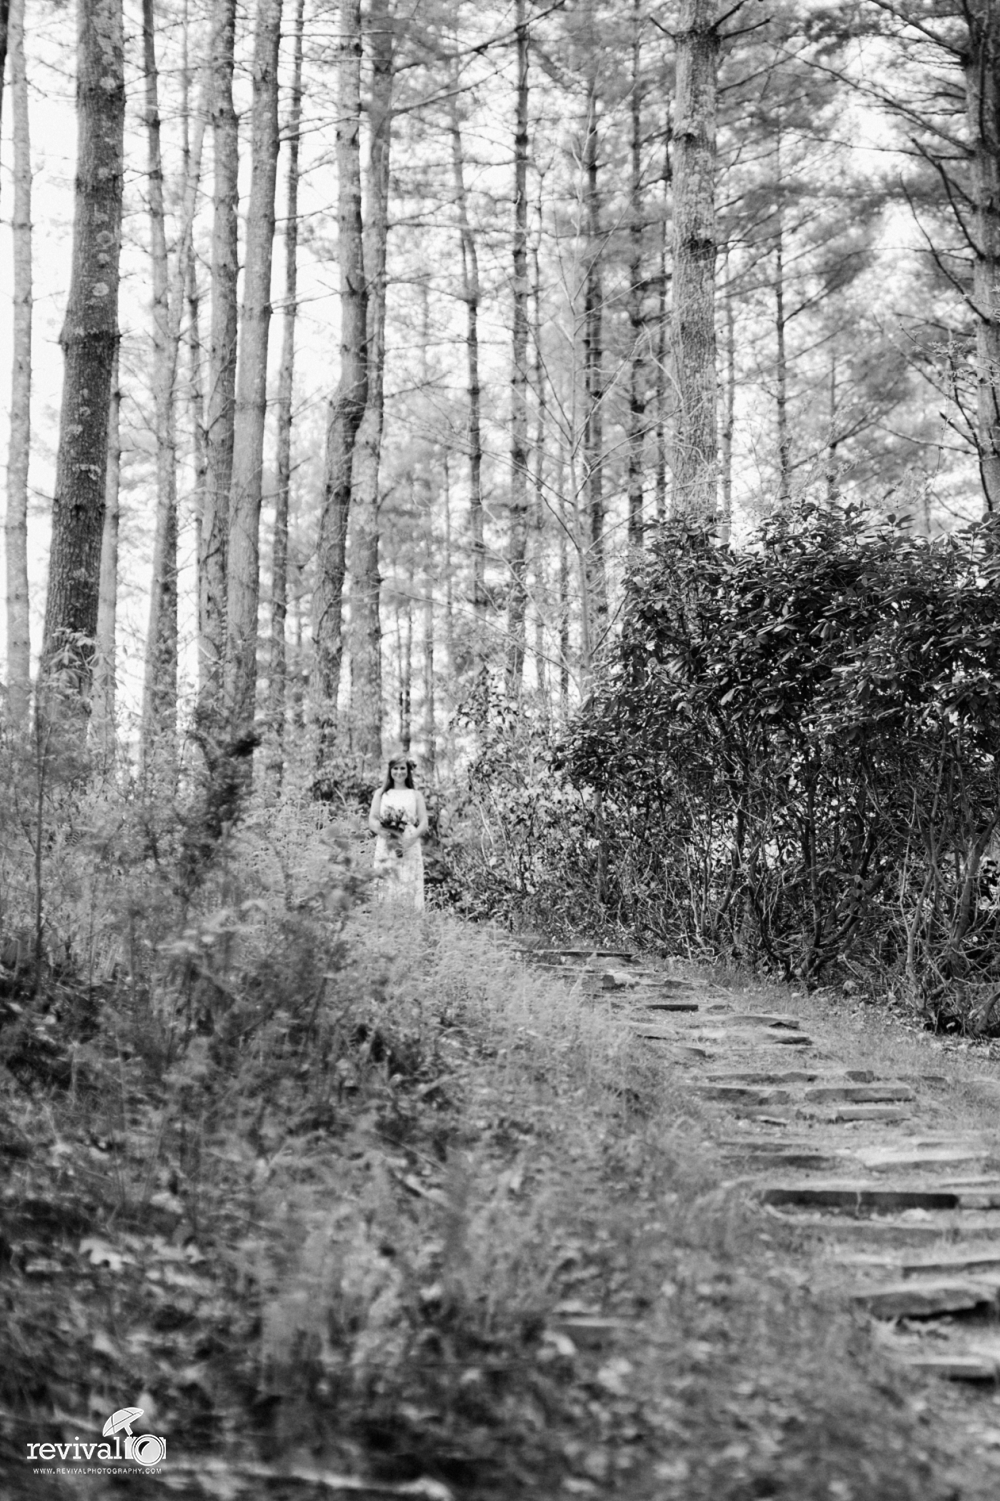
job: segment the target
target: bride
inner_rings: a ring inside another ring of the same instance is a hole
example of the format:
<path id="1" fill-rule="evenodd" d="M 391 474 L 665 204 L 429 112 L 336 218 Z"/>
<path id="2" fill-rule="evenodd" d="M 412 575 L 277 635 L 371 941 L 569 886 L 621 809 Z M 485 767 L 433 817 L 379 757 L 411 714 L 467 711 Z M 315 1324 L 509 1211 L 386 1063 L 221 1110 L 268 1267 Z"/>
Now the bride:
<path id="1" fill-rule="evenodd" d="M 414 785 L 412 772 L 416 762 L 404 753 L 390 758 L 382 787 L 375 790 L 368 818 L 368 827 L 376 836 L 374 869 L 378 878 L 378 900 L 383 903 L 398 902 L 419 911 L 424 907 L 424 877 L 421 839 L 428 831 L 428 816 L 424 798 Z"/>

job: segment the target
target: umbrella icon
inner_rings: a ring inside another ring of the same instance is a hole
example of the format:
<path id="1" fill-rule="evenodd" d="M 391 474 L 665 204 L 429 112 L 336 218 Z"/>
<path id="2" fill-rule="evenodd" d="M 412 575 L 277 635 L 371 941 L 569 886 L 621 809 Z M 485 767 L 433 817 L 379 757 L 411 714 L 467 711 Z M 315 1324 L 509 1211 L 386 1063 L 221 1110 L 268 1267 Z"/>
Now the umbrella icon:
<path id="1" fill-rule="evenodd" d="M 142 1416 L 144 1410 L 136 1407 L 129 1407 L 115 1411 L 104 1424 L 103 1433 L 105 1437 L 115 1435 L 123 1431 L 131 1438 L 131 1424 Z"/>

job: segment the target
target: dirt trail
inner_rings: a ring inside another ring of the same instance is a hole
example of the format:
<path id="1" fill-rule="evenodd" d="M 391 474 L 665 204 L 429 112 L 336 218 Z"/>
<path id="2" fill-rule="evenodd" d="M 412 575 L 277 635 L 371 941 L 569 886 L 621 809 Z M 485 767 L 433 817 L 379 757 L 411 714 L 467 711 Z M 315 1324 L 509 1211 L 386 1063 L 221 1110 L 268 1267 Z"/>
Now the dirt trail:
<path id="1" fill-rule="evenodd" d="M 575 979 L 586 992 L 605 996 L 638 1037 L 667 1054 L 693 1090 L 726 1113 L 721 1145 L 729 1179 L 760 1204 L 762 1234 L 771 1229 L 796 1250 L 808 1283 L 852 1301 L 871 1316 L 875 1337 L 893 1362 L 914 1373 L 915 1385 L 928 1387 L 933 1420 L 962 1435 L 966 1454 L 1000 1474 L 1000 1082 L 983 1080 L 980 1097 L 997 1101 L 997 1131 L 955 1127 L 955 1081 L 928 1038 L 925 1071 L 896 1073 L 857 1067 L 832 1024 L 777 1009 L 759 1010 L 760 990 L 749 999 L 708 978 L 643 967 L 624 951 L 565 949 L 524 952 L 530 963 Z"/>

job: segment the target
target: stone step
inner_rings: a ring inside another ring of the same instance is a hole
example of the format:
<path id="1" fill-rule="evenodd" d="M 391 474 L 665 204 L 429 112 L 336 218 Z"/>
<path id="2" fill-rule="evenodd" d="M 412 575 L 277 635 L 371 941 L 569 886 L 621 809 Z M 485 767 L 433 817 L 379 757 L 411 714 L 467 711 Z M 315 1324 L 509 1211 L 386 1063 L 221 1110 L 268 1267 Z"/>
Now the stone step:
<path id="1" fill-rule="evenodd" d="M 874 1072 L 867 1070 L 828 1071 L 817 1067 L 779 1070 L 753 1069 L 730 1070 L 716 1069 L 706 1070 L 704 1077 L 712 1082 L 723 1083 L 729 1082 L 761 1085 L 776 1084 L 810 1084 L 820 1080 L 838 1084 L 846 1082 L 871 1083 L 875 1081 Z"/>
<path id="2" fill-rule="evenodd" d="M 730 1047 L 740 1044 L 756 1056 L 762 1049 L 757 1045 L 758 1035 L 748 1028 L 724 1028 L 716 1024 L 702 1023 L 699 1027 L 691 1029 L 697 1039 Z M 769 1048 L 795 1046 L 807 1047 L 813 1045 L 813 1039 L 805 1033 L 786 1031 L 768 1030 L 760 1042 Z"/>
<path id="3" fill-rule="evenodd" d="M 798 1205 L 853 1212 L 908 1209 L 945 1210 L 987 1210 L 1000 1208 L 1000 1180 L 991 1179 L 966 1182 L 960 1180 L 932 1185 L 902 1181 L 888 1186 L 863 1180 L 786 1182 L 762 1185 L 759 1192 L 763 1202 L 775 1205 Z"/>
<path id="4" fill-rule="evenodd" d="M 905 1101 L 912 1101 L 916 1098 L 914 1090 L 908 1084 L 887 1082 L 885 1083 L 859 1084 L 850 1083 L 812 1086 L 804 1091 L 803 1100 L 808 1103 L 847 1102 L 855 1104 L 884 1104 Z"/>
<path id="5" fill-rule="evenodd" d="M 920 1256 L 904 1256 L 889 1258 L 883 1256 L 856 1254 L 838 1258 L 838 1265 L 846 1265 L 869 1271 L 878 1271 L 904 1278 L 941 1275 L 978 1274 L 1000 1274 L 1000 1250 L 984 1250 L 980 1252 L 966 1251 L 945 1252 Z"/>
<path id="6" fill-rule="evenodd" d="M 994 1382 L 1000 1379 L 1000 1351 L 995 1354 L 958 1351 L 927 1351 L 923 1352 L 888 1352 L 893 1360 L 908 1369 L 926 1375 L 934 1375 L 948 1380 L 979 1382 Z"/>
<path id="7" fill-rule="evenodd" d="M 645 1022 L 636 1020 L 628 1023 L 629 1031 L 636 1037 L 643 1040 L 670 1043 L 676 1043 L 676 1034 L 668 1028 L 658 1024 L 654 1021 Z"/>
<path id="8" fill-rule="evenodd" d="M 910 1112 L 901 1106 L 863 1103 L 855 1105 L 846 1104 L 827 1107 L 800 1108 L 797 1112 L 798 1117 L 819 1122 L 832 1124 L 862 1122 L 893 1124 L 910 1119 Z"/>
<path id="9" fill-rule="evenodd" d="M 634 952 L 615 948 L 605 948 L 597 946 L 576 946 L 561 948 L 552 947 L 536 949 L 521 948 L 516 951 L 524 958 L 533 959 L 564 959 L 568 962 L 583 959 L 614 959 L 629 963 L 635 962 Z"/>
<path id="10" fill-rule="evenodd" d="M 853 1165 L 849 1154 L 807 1145 L 786 1145 L 778 1141 L 768 1145 L 747 1144 L 743 1146 L 726 1147 L 725 1152 L 727 1161 L 738 1160 L 758 1170 L 784 1168 L 790 1170 L 821 1171 L 834 1171 Z"/>
<path id="11" fill-rule="evenodd" d="M 878 1248 L 926 1247 L 961 1243 L 963 1232 L 956 1222 L 962 1218 L 947 1214 L 910 1219 L 902 1217 L 852 1218 L 788 1213 L 769 1207 L 768 1220 L 773 1219 L 782 1228 L 803 1236 L 812 1241 L 820 1240 L 840 1246 L 862 1245 L 870 1249 Z"/>
<path id="12" fill-rule="evenodd" d="M 794 1031 L 801 1031 L 801 1022 L 796 1018 L 785 1014 L 775 1013 L 731 1012 L 725 1019 L 725 1024 L 739 1027 L 746 1026 L 773 1028 Z"/>
<path id="13" fill-rule="evenodd" d="M 614 991 L 622 989 L 633 991 L 656 990 L 674 993 L 691 993 L 700 992 L 703 988 L 690 981 L 636 971 L 603 970 L 599 976 L 601 988 L 608 991 Z"/>
<path id="14" fill-rule="evenodd" d="M 851 1299 L 879 1319 L 928 1318 L 996 1308 L 1000 1302 L 1000 1278 L 938 1277 L 905 1279 L 855 1291 Z"/>
<path id="15" fill-rule="evenodd" d="M 934 1210 L 956 1210 L 962 1207 L 962 1195 L 957 1189 L 928 1188 L 920 1185 L 897 1184 L 890 1186 L 872 1184 L 864 1180 L 820 1181 L 803 1180 L 763 1185 L 757 1190 L 762 1203 L 775 1206 L 797 1206 L 849 1211 L 858 1214 L 865 1211 L 919 1209 Z"/>
<path id="16" fill-rule="evenodd" d="M 761 1087 L 739 1084 L 710 1084 L 695 1083 L 694 1088 L 695 1092 L 704 1098 L 738 1106 L 742 1105 L 765 1106 L 790 1103 L 792 1098 L 789 1088 Z"/>
<path id="17" fill-rule="evenodd" d="M 943 1148 L 934 1147 L 912 1150 L 889 1147 L 878 1148 L 862 1147 L 856 1151 L 857 1160 L 869 1171 L 932 1171 L 939 1167 L 953 1167 L 957 1165 L 973 1165 L 988 1159 L 989 1153 L 985 1150 L 971 1147 Z"/>
<path id="18" fill-rule="evenodd" d="M 643 1010 L 672 1013 L 687 1013 L 699 1011 L 700 1007 L 696 1000 L 645 1000 L 641 1002 Z"/>

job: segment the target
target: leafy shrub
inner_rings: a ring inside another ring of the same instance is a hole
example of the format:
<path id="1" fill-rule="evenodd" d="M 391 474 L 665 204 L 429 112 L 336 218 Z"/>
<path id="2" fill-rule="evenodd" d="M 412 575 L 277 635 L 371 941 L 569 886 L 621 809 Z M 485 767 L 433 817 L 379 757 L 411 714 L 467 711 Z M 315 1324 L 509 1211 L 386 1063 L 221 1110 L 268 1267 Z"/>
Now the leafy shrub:
<path id="1" fill-rule="evenodd" d="M 709 533 L 671 526 L 629 580 L 623 634 L 599 690 L 573 728 L 564 757 L 569 780 L 603 801 L 607 834 L 608 904 L 613 913 L 665 944 L 699 947 L 810 980 L 835 967 L 876 964 L 897 971 L 929 1014 L 985 1028 L 993 1024 L 999 977 L 1000 907 L 983 874 L 1000 815 L 996 753 L 1000 746 L 1000 562 L 992 523 L 930 542 L 911 535 L 903 520 L 807 506 L 767 522 L 746 551 L 717 547 Z"/>

